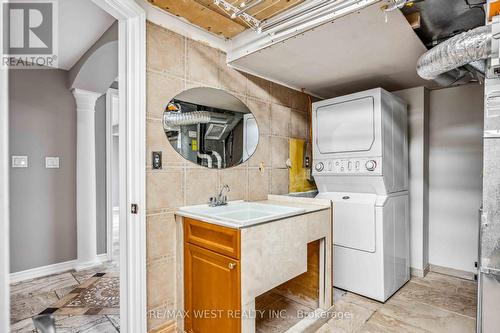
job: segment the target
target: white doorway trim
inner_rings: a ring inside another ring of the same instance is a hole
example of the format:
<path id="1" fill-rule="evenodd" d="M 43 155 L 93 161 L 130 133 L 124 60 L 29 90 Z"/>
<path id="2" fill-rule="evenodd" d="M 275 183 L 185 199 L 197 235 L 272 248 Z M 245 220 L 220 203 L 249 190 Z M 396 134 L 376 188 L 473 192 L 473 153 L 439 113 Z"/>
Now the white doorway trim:
<path id="1" fill-rule="evenodd" d="M 145 223 L 145 57 L 145 14 L 143 9 L 132 0 L 91 0 L 119 21 L 119 31 L 120 125 L 120 135 L 123 139 L 120 148 L 120 154 L 126 158 L 126 163 L 120 166 L 120 195 L 120 207 L 127 208 L 120 211 L 120 294 L 121 300 L 120 305 L 121 331 L 126 333 L 147 332 L 146 309 L 146 246 Z M 8 237 L 9 233 L 8 178 L 9 165 L 8 156 L 8 72 L 0 63 L 0 232 L 0 332 L 9 332 L 10 315 L 9 310 L 9 248 Z M 137 214 L 132 214 L 130 208 L 132 203 L 137 204 L 139 208 Z M 0 50 L 4 50 L 2 45 L 3 31 L 0 31 Z M 3 6 L 0 6 L 0 17 L 3 17 Z"/>
<path id="2" fill-rule="evenodd" d="M 146 238 L 145 215 L 145 167 L 146 163 L 145 142 L 145 77 L 146 38 L 145 11 L 133 0 L 91 0 L 98 6 L 119 20 L 119 83 L 120 117 L 119 121 L 120 148 L 119 154 L 125 159 L 126 163 L 120 166 L 120 286 L 120 309 L 121 331 L 125 333 L 147 332 L 146 309 Z M 136 204 L 138 208 L 137 214 L 131 214 L 131 204 Z"/>
<path id="3" fill-rule="evenodd" d="M 8 72 L 6 67 L 0 61 L 0 332 L 9 332 L 10 316 L 9 273 L 9 180 L 9 172 L 8 113 Z M 0 50 L 3 50 L 3 29 L 0 25 Z M 0 1 L 0 17 L 3 17 L 3 6 Z"/>
<path id="4" fill-rule="evenodd" d="M 113 259 L 113 237 L 114 215 L 114 197 L 113 195 L 116 183 L 113 181 L 115 174 L 115 160 L 114 156 L 115 152 L 114 139 L 115 134 L 114 128 L 115 110 L 113 106 L 113 99 L 119 98 L 119 92 L 117 89 L 109 88 L 106 94 L 106 253 L 108 261 Z M 126 160 L 122 160 L 118 164 L 125 164 Z"/>

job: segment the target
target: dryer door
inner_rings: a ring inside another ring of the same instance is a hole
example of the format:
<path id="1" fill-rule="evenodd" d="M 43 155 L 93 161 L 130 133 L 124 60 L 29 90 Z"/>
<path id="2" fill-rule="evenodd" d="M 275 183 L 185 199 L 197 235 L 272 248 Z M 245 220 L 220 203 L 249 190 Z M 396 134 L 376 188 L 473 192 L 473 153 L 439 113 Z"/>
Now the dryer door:
<path id="1" fill-rule="evenodd" d="M 334 245 L 372 253 L 376 252 L 376 228 L 375 203 L 378 195 L 372 194 L 348 193 L 320 193 L 317 198 L 327 198 L 333 201 L 334 220 Z"/>
<path id="2" fill-rule="evenodd" d="M 316 123 L 317 145 L 320 154 L 341 153 L 369 151 L 374 143 L 375 139 L 375 128 L 374 115 L 375 111 L 374 100 L 373 96 L 369 96 L 353 100 L 322 106 L 317 109 L 315 123 Z"/>

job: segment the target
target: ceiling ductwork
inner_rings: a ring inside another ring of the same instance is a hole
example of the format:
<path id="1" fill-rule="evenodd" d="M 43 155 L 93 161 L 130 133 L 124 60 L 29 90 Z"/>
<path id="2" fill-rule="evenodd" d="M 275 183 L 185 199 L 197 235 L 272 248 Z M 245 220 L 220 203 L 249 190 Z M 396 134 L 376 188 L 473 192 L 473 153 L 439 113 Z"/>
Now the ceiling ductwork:
<path id="1" fill-rule="evenodd" d="M 484 61 L 489 55 L 491 51 L 491 26 L 481 26 L 453 37 L 439 44 L 422 55 L 418 61 L 417 68 L 418 75 L 424 79 L 429 80 L 435 80 L 439 83 L 449 82 L 452 84 L 463 79 L 467 76 L 472 78 L 473 75 L 466 75 L 462 73 L 460 67 L 468 65 L 471 70 L 484 73 Z"/>
<path id="2" fill-rule="evenodd" d="M 211 114 L 207 111 L 193 111 L 191 112 L 187 112 L 183 113 L 179 112 L 166 112 L 163 117 L 164 126 L 167 128 L 171 128 L 179 126 L 202 124 L 210 123 L 211 119 Z"/>

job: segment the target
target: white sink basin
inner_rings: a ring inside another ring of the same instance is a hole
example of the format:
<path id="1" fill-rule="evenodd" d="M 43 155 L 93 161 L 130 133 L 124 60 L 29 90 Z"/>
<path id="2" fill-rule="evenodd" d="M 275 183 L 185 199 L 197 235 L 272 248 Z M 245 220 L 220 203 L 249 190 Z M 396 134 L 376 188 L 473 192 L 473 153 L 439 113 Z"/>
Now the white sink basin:
<path id="1" fill-rule="evenodd" d="M 207 205 L 190 206 L 179 208 L 180 212 L 186 213 L 195 218 L 200 217 L 208 218 L 217 222 L 229 222 L 224 224 L 233 225 L 237 227 L 242 227 L 257 224 L 268 221 L 286 217 L 302 213 L 307 209 L 251 202 L 236 201 L 234 202 L 229 202 L 226 206 L 211 207 Z"/>

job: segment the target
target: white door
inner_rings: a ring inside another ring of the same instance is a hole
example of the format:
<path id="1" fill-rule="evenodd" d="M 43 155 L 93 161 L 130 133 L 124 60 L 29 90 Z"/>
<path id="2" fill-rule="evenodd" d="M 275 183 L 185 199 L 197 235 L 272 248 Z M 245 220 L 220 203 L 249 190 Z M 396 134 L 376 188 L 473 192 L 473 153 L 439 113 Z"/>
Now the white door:
<path id="1" fill-rule="evenodd" d="M 318 150 L 322 154 L 369 151 L 375 140 L 375 118 L 374 100 L 375 99 L 371 96 L 361 98 L 343 102 L 322 106 L 317 109 L 315 118 Z"/>
<path id="2" fill-rule="evenodd" d="M 333 200 L 334 209 L 334 245 L 357 250 L 373 253 L 376 251 L 376 228 L 375 205 L 377 195 L 373 194 L 347 193 L 333 193 L 322 193 L 318 194 L 317 198 Z"/>

